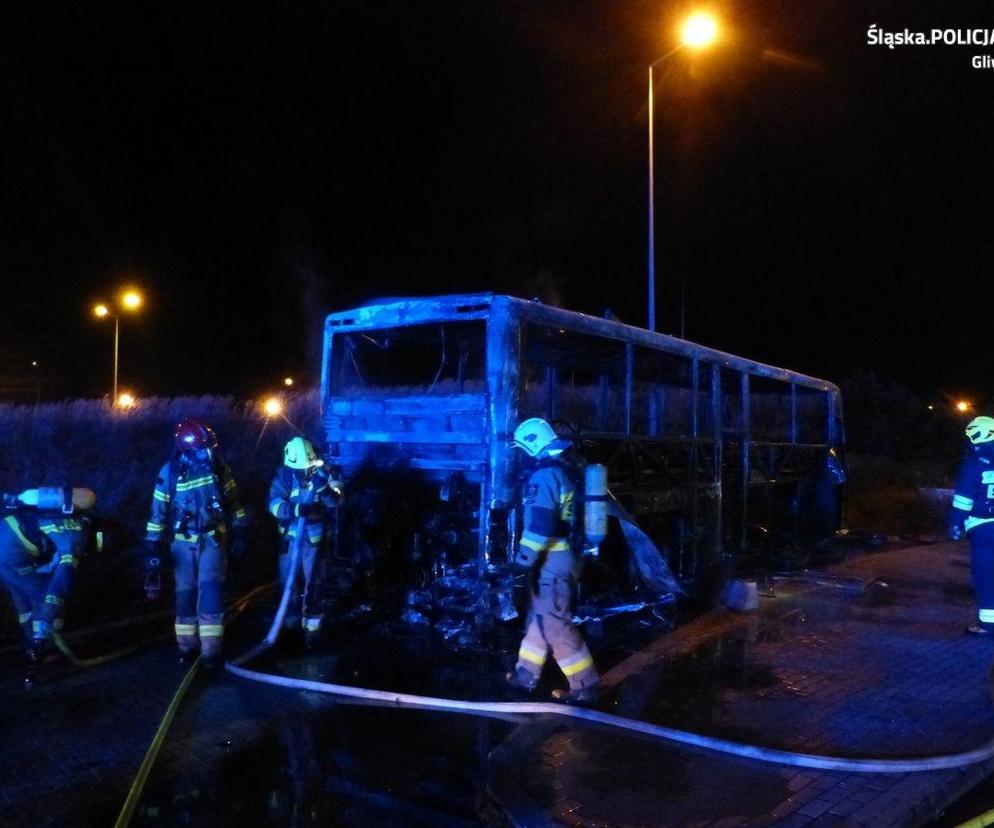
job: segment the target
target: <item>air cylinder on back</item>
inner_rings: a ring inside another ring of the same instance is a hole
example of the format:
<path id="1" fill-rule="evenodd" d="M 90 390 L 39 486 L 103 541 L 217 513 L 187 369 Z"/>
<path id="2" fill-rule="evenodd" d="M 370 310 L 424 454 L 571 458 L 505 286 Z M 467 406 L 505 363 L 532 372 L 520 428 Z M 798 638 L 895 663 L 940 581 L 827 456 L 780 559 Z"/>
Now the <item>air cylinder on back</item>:
<path id="1" fill-rule="evenodd" d="M 95 494 L 91 489 L 79 487 L 39 487 L 25 490 L 17 496 L 17 500 L 23 505 L 33 507 L 43 511 L 59 511 L 67 514 L 71 513 L 74 509 L 85 510 L 92 508 L 95 504 L 96 498 Z"/>
<path id="2" fill-rule="evenodd" d="M 606 538 L 607 530 L 607 467 L 601 464 L 588 464 L 585 469 L 584 478 L 584 523 L 585 545 L 590 546 L 597 546 Z"/>

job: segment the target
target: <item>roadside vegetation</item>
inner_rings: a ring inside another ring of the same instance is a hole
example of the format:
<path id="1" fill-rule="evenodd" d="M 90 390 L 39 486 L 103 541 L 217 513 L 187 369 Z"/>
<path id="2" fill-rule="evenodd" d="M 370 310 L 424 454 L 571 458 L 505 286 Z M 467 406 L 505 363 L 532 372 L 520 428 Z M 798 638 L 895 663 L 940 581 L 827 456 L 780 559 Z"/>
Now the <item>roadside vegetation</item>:
<path id="1" fill-rule="evenodd" d="M 853 531 L 902 536 L 944 536 L 945 516 L 957 467 L 964 450 L 963 425 L 974 414 L 954 415 L 951 403 L 945 400 L 929 403 L 900 385 L 884 383 L 871 373 L 859 373 L 848 378 L 841 384 L 844 406 L 849 477 L 848 494 L 848 525 Z"/>

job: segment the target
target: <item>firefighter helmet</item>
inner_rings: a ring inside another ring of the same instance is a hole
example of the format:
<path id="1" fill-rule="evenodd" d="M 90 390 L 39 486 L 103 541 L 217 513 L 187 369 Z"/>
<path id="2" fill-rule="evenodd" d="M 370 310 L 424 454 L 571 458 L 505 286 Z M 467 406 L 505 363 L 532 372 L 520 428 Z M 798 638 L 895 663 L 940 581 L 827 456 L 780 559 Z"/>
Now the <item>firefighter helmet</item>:
<path id="1" fill-rule="evenodd" d="M 513 433 L 514 447 L 521 449 L 531 457 L 537 457 L 544 449 L 565 449 L 570 445 L 568 441 L 559 439 L 555 431 L 548 422 L 540 418 L 531 418 L 520 423 Z"/>
<path id="2" fill-rule="evenodd" d="M 286 445 L 284 451 L 284 463 L 286 467 L 299 470 L 305 470 L 323 465 L 323 461 L 318 455 L 310 441 L 300 436 L 291 439 Z"/>
<path id="3" fill-rule="evenodd" d="M 218 445 L 217 436 L 211 427 L 190 418 L 185 418 L 175 428 L 174 435 L 175 447 L 177 451 L 193 451 L 205 449 L 216 449 Z"/>
<path id="4" fill-rule="evenodd" d="M 986 416 L 979 416 L 970 421 L 965 428 L 965 434 L 972 444 L 977 445 L 994 441 L 994 418 Z"/>

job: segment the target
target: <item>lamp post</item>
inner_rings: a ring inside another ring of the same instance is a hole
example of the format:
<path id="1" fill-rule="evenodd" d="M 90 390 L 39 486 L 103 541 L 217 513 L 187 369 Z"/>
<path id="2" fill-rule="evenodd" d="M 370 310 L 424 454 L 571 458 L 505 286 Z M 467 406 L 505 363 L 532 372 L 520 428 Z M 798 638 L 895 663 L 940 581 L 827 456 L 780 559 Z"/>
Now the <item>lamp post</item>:
<path id="1" fill-rule="evenodd" d="M 651 331 L 656 331 L 655 274 L 655 254 L 654 139 L 654 71 L 655 67 L 685 47 L 697 49 L 706 47 L 712 43 L 717 35 L 717 22 L 712 16 L 702 13 L 695 13 L 686 20 L 681 29 L 681 42 L 669 51 L 651 63 L 648 68 L 648 261 L 648 326 Z M 681 337 L 683 334 L 683 313 L 681 309 Z"/>
<path id="2" fill-rule="evenodd" d="M 99 319 L 110 317 L 114 319 L 113 385 L 112 405 L 118 405 L 119 344 L 120 311 L 135 312 L 142 306 L 144 299 L 140 292 L 132 288 L 126 288 L 121 291 L 118 297 L 117 306 L 114 310 L 107 303 L 98 303 L 93 308 L 93 314 Z"/>

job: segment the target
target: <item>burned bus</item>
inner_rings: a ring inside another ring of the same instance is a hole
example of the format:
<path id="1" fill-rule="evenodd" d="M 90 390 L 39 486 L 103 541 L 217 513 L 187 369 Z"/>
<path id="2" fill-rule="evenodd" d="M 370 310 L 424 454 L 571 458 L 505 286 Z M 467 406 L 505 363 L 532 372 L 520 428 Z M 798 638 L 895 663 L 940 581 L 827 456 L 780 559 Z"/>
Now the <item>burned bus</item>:
<path id="1" fill-rule="evenodd" d="M 354 310 L 330 314 L 326 319 L 321 388 L 322 415 L 330 460 L 342 470 L 349 496 L 338 527 L 335 566 L 355 579 L 392 584 L 402 601 L 445 602 L 439 585 L 465 591 L 474 613 L 491 606 L 513 555 L 521 458 L 512 448 L 511 434 L 522 419 L 541 416 L 575 444 L 586 460 L 607 466 L 610 492 L 649 538 L 688 592 L 697 594 L 729 572 L 746 573 L 764 545 L 790 546 L 823 538 L 839 528 L 842 520 L 843 428 L 839 388 L 828 382 L 615 321 L 502 295 L 480 294 L 382 300 Z M 613 532 L 594 570 L 606 575 L 614 600 L 626 589 L 645 592 L 646 583 Z"/>

